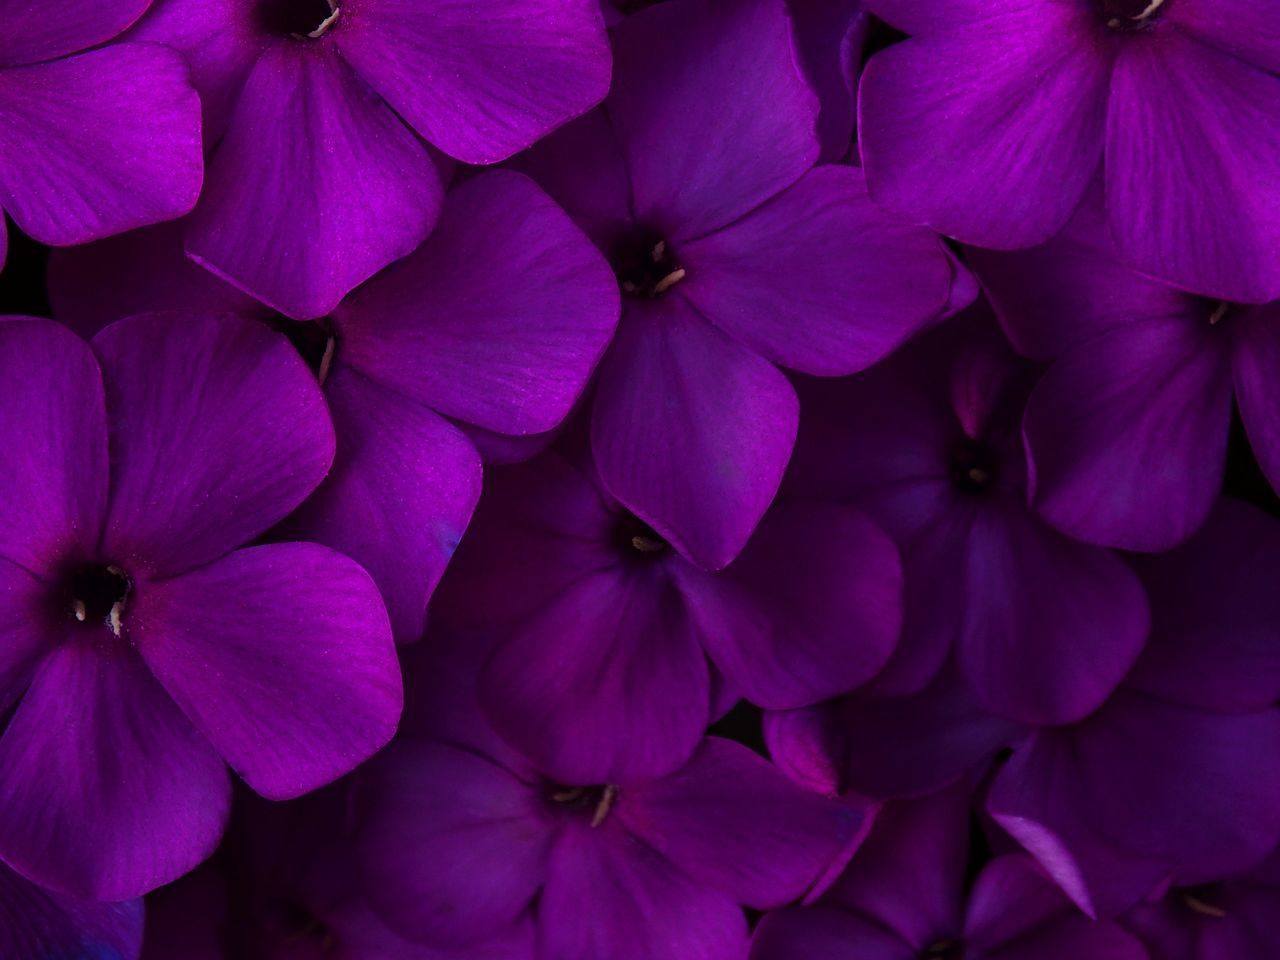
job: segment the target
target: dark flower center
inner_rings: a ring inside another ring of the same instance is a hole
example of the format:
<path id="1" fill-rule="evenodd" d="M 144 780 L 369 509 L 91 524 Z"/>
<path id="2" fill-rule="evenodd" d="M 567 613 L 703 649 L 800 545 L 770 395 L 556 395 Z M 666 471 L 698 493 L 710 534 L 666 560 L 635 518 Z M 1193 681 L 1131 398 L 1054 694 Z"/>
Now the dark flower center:
<path id="1" fill-rule="evenodd" d="M 960 940 L 946 939 L 937 942 L 925 948 L 920 956 L 920 960 L 964 960 L 964 949 L 963 944 Z"/>
<path id="2" fill-rule="evenodd" d="M 341 15 L 338 0 L 258 0 L 257 9 L 258 27 L 271 35 L 301 38 L 319 38 L 335 25 Z"/>
<path id="3" fill-rule="evenodd" d="M 67 581 L 67 612 L 77 622 L 95 625 L 105 624 L 116 637 L 120 636 L 125 608 L 132 586 L 130 579 L 121 568 L 114 565 L 89 564 L 79 567 L 72 571 Z"/>
<path id="4" fill-rule="evenodd" d="M 1212 886 L 1202 886 L 1183 889 L 1179 893 L 1181 903 L 1185 908 L 1198 916 L 1215 919 L 1221 919 L 1226 917 L 1227 913 L 1218 903 L 1218 892 Z"/>
<path id="5" fill-rule="evenodd" d="M 337 340 L 332 324 L 325 318 L 313 321 L 296 321 L 286 317 L 278 316 L 269 321 L 269 325 L 286 336 L 315 375 L 322 386 L 330 372 L 337 348 Z"/>
<path id="6" fill-rule="evenodd" d="M 1101 0 L 1101 13 L 1106 26 L 1119 32 L 1133 32 L 1146 29 L 1156 21 L 1169 0 Z"/>
<path id="7" fill-rule="evenodd" d="M 684 279 L 686 272 L 676 261 L 670 247 L 662 237 L 652 230 L 641 230 L 620 242 L 614 253 L 612 261 L 621 290 L 625 295 L 636 298 L 652 299 L 660 296 Z"/>
<path id="8" fill-rule="evenodd" d="M 618 796 L 618 787 L 614 785 L 595 785 L 582 787 L 556 787 L 551 794 L 552 801 L 568 811 L 590 817 L 590 826 L 594 828 L 600 826 L 607 818 Z"/>
<path id="9" fill-rule="evenodd" d="M 295 901 L 287 899 L 273 899 L 265 905 L 268 923 L 286 943 L 297 943 L 303 941 L 311 941 L 317 945 L 321 953 L 329 953 L 334 948 L 334 935 L 311 909 Z"/>
<path id="10" fill-rule="evenodd" d="M 949 457 L 948 466 L 953 485 L 963 493 L 975 495 L 985 493 L 993 487 L 996 480 L 999 463 L 995 450 L 983 441 L 966 437 L 954 446 Z"/>
<path id="11" fill-rule="evenodd" d="M 615 545 L 624 556 L 634 559 L 655 559 L 665 554 L 669 546 L 666 540 L 652 528 L 637 517 L 627 512 L 622 512 L 618 515 L 614 530 Z"/>

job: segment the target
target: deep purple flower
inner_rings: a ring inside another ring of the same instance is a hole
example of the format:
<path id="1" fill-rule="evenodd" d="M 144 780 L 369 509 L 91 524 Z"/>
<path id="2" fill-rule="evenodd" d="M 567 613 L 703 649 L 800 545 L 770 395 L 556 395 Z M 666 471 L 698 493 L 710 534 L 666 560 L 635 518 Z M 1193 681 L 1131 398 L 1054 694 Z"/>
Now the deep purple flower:
<path id="1" fill-rule="evenodd" d="M 196 204 L 203 176 L 199 103 L 181 55 L 154 44 L 103 44 L 119 35 L 146 10 L 152 0 L 123 0 L 107 3 L 78 0 L 0 0 L 0 170 L 0 206 L 23 231 L 46 245 L 77 244 L 186 214 Z M 0 224 L 0 266 L 5 260 L 6 235 Z"/>
<path id="2" fill-rule="evenodd" d="M 867 27 L 863 0 L 789 0 L 788 5 L 793 21 L 797 51 L 810 84 L 819 98 L 820 108 L 817 130 L 821 144 L 820 160 L 833 163 L 845 159 L 853 146 L 857 82 Z"/>
<path id="3" fill-rule="evenodd" d="M 1143 560 L 1140 567 L 1153 604 L 1152 638 L 1126 681 L 1101 709 L 1074 726 L 1040 730 L 1019 747 L 993 783 L 988 807 L 997 821 L 1039 860 L 1083 910 L 1103 917 L 1129 908 L 1169 881 L 1184 886 L 1213 882 L 1257 864 L 1280 843 L 1280 764 L 1280 601 L 1275 586 L 1280 575 L 1280 525 L 1255 509 L 1225 500 L 1198 535 L 1170 554 Z"/>
<path id="4" fill-rule="evenodd" d="M 123 320 L 101 331 L 90 346 L 51 321 L 16 318 L 0 322 L 0 522 L 0 651 L 0 713 L 11 711 L 0 745 L 0 858 L 24 875 L 62 893 L 116 900 L 138 895 L 186 872 L 212 851 L 225 824 L 230 796 L 229 763 L 257 792 L 277 800 L 305 793 L 348 771 L 391 738 L 401 707 L 401 683 L 384 607 L 369 576 L 348 558 L 313 543 L 288 543 L 237 549 L 280 520 L 321 481 L 333 457 L 333 430 L 314 380 L 283 338 L 254 323 L 232 318 L 150 315 Z"/>
<path id="5" fill-rule="evenodd" d="M 846 374 L 872 364 L 948 308 L 955 269 L 937 236 L 889 218 L 867 199 L 860 170 L 842 166 L 818 166 L 817 101 L 799 68 L 784 0 L 672 0 L 633 14 L 614 29 L 615 84 L 603 108 L 570 125 L 537 147 L 524 162 L 612 260 L 625 300 L 618 338 L 602 365 L 592 416 L 592 445 L 602 480 L 613 497 L 706 568 L 723 567 L 741 550 L 776 491 L 792 449 L 797 421 L 796 395 L 777 365 L 824 375 Z"/>
<path id="6" fill-rule="evenodd" d="M 609 87 L 610 55 L 597 0 L 192 0 L 161 0 L 130 36 L 169 43 L 187 55 L 205 103 L 211 156 L 203 197 L 186 230 L 186 249 L 199 263 L 287 315 L 306 320 L 327 315 L 354 286 L 419 246 L 433 226 L 441 204 L 442 176 L 427 144 L 467 163 L 493 163 L 527 147 L 550 130 L 599 103 Z"/>
<path id="7" fill-rule="evenodd" d="M 961 673 L 985 708 L 1015 721 L 1054 723 L 1079 719 L 1100 705 L 1137 658 L 1149 626 L 1145 598 L 1133 573 L 1107 550 L 1074 542 L 1041 521 L 1026 504 L 1026 471 L 1020 429 L 1024 400 L 1037 371 L 1018 359 L 984 315 L 975 315 L 933 332 L 875 369 L 846 381 L 807 382 L 793 484 L 796 493 L 850 501 L 866 511 L 896 539 L 904 555 L 906 613 L 902 641 L 873 688 L 884 695 L 916 692 L 936 674 L 953 647 Z"/>
<path id="8" fill-rule="evenodd" d="M 1271 0 L 1023 0 L 1010 4 L 979 0 L 871 0 L 870 9 L 913 38 L 872 57 L 862 77 L 859 107 L 862 156 L 871 195 L 886 206 L 968 243 L 1005 250 L 1043 243 L 1065 225 L 1096 175 L 1104 179 L 1108 220 L 1124 254 L 1137 268 L 1208 296 L 1254 303 L 1280 298 L 1280 83 L 1280 41 Z"/>
<path id="9" fill-rule="evenodd" d="M 1005 329 L 1018 349 L 1036 358 L 1057 358 L 1028 401 L 1024 430 L 1034 474 L 1034 502 L 1041 515 L 1077 539 L 1134 550 L 1164 550 L 1184 540 L 1205 520 L 1222 488 L 1234 396 L 1259 463 L 1275 488 L 1280 487 L 1280 304 L 1241 306 L 1193 296 L 1141 275 L 1121 265 L 1096 195 L 1087 199 L 1068 228 L 1052 241 L 1031 250 L 1005 253 L 972 250 L 971 257 Z"/>
<path id="10" fill-rule="evenodd" d="M 964 784 L 930 798 L 892 804 L 880 813 L 870 835 L 845 872 L 816 906 L 786 909 L 766 915 L 755 932 L 750 960 L 1017 960 L 1148 960 L 1141 943 L 1117 924 L 1095 922 L 1082 915 L 1026 855 L 1002 855 L 987 865 L 966 894 L 970 831 L 969 802 L 971 786 Z"/>
<path id="11" fill-rule="evenodd" d="M 1151 960 L 1248 960 L 1252 958 L 1280 956 L 1280 855 L 1279 851 L 1260 867 L 1222 882 L 1191 887 L 1175 887 L 1154 902 L 1141 905 L 1124 916 L 1123 922 L 1147 944 Z"/>
<path id="12" fill-rule="evenodd" d="M 763 759 L 733 741 L 707 737 L 684 768 L 660 779 L 614 784 L 563 784 L 514 753 L 485 725 L 475 699 L 475 669 L 487 646 L 462 636 L 433 636 L 409 670 L 411 687 L 404 739 L 361 771 L 357 789 L 357 847 L 371 903 L 391 927 L 407 937 L 432 942 L 464 943 L 488 936 L 529 912 L 533 919 L 539 960 L 649 960 L 661 956 L 688 960 L 740 960 L 747 947 L 747 923 L 740 904 L 762 909 L 786 904 L 813 890 L 846 862 L 868 821 L 865 810 L 810 794 L 791 784 Z"/>
<path id="13" fill-rule="evenodd" d="M 936 792 L 964 776 L 978 776 L 1000 751 L 1021 737 L 1023 728 L 980 707 L 955 667 L 948 665 L 918 693 L 889 697 L 859 692 L 811 707 L 767 712 L 764 722 L 765 738 L 773 761 L 795 781 L 819 793 L 881 799 L 921 796 Z"/>
<path id="14" fill-rule="evenodd" d="M 720 573 L 703 571 L 611 497 L 601 486 L 587 455 L 577 467 L 554 451 L 524 466 L 489 476 L 483 504 L 432 615 L 500 632 L 504 640 L 481 677 L 480 698 L 495 729 L 563 783 L 625 782 L 667 774 L 688 761 L 714 716 L 738 695 L 774 709 L 809 704 L 853 688 L 877 673 L 892 652 L 901 624 L 901 569 L 893 542 L 861 513 L 845 505 L 775 503 L 736 562 Z"/>
<path id="15" fill-rule="evenodd" d="M 101 903 L 68 897 L 44 890 L 0 864 L 0 956 L 19 960 L 138 960 L 143 932 L 143 905 L 137 900 L 120 903 Z"/>
<path id="16" fill-rule="evenodd" d="M 486 172 L 449 191 L 438 227 L 423 247 L 352 295 L 329 317 L 315 323 L 290 322 L 183 258 L 178 226 L 161 228 L 55 256 L 50 269 L 55 314 L 89 335 L 106 321 L 143 310 L 213 308 L 262 319 L 290 335 L 321 379 L 337 432 L 337 455 L 330 477 L 289 522 L 289 532 L 333 546 L 359 561 L 382 589 L 398 639 L 407 643 L 420 637 L 427 601 L 465 529 L 480 492 L 481 471 L 476 449 L 462 431 L 498 457 L 514 438 L 546 434 L 569 412 L 613 334 L 619 299 L 608 268 L 593 246 L 535 184 L 517 173 Z"/>

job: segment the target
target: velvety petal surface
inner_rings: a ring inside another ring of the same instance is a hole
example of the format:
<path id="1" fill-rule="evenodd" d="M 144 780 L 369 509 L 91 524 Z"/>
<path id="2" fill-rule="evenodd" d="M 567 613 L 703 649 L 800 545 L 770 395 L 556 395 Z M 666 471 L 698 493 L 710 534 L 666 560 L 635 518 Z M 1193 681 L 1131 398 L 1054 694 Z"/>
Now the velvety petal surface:
<path id="1" fill-rule="evenodd" d="M 871 825 L 868 811 L 802 790 L 763 759 L 739 743 L 710 736 L 704 740 L 688 764 L 670 776 L 644 784 L 622 787 L 615 814 L 633 835 L 684 870 L 691 878 L 731 897 L 735 901 L 760 909 L 779 906 L 802 897 L 838 862 L 840 867 Z"/>
<path id="2" fill-rule="evenodd" d="M 0 20 L 5 23 L 5 35 L 0 41 L 0 64 L 7 66 L 33 63 L 67 55 L 98 45 L 120 34 L 146 10 L 153 0 L 125 0 L 112 4 L 102 4 L 77 0 L 4 0 L 0 5 Z"/>
<path id="3" fill-rule="evenodd" d="M 50 246 L 77 244 L 183 215 L 192 209 L 200 192 L 203 174 L 198 97 L 190 85 L 185 61 L 175 51 L 153 44 L 120 44 L 63 60 L 0 71 L 0 204 L 24 232 Z"/>
<path id="4" fill-rule="evenodd" d="M 0 948 L 5 956 L 15 958 L 91 958 L 95 960 L 137 960 L 141 947 L 143 928 L 143 905 L 138 899 L 122 903 L 98 903 L 49 893 L 0 864 Z"/>
<path id="5" fill-rule="evenodd" d="M 423 144 L 330 47 L 279 43 L 263 53 L 248 76 L 225 135 L 212 158 L 201 201 L 188 226 L 187 251 L 205 267 L 283 313 L 303 320 L 327 315 L 351 289 L 422 243 L 439 213 L 441 177 Z"/>
<path id="6" fill-rule="evenodd" d="M 726 565 L 739 553 L 776 492 L 797 432 L 798 405 L 793 388 L 776 368 L 710 325 L 678 300 L 669 297 L 650 308 L 628 307 L 613 347 L 602 364 L 591 424 L 591 442 L 601 476 L 607 490 L 699 564 L 715 570 Z"/>
<path id="7" fill-rule="evenodd" d="M 1033 474 L 1033 504 L 1056 527 L 1079 540 L 1133 550 L 1165 550 L 1184 540 L 1203 522 L 1222 486 L 1232 395 L 1230 340 L 1204 320 L 1196 325 L 1189 316 L 1131 322 L 1086 343 L 1057 360 L 1041 380 L 1028 401 L 1023 427 Z"/>
<path id="8" fill-rule="evenodd" d="M 286 339 L 254 321 L 233 317 L 175 313 L 145 315 L 114 323 L 95 337 L 93 344 L 103 366 L 111 425 L 111 502 L 103 544 L 104 553 L 129 572 L 180 573 L 217 558 L 258 535 L 283 518 L 311 492 L 329 469 L 334 453 L 333 428 L 316 380 Z"/>
<path id="9" fill-rule="evenodd" d="M 752 960 L 912 960 L 917 960 L 918 949 L 874 922 L 832 907 L 820 905 L 806 908 L 789 908 L 770 912 L 762 919 L 754 932 L 750 956 Z"/>
<path id="10" fill-rule="evenodd" d="M 474 942 L 483 939 L 517 918 L 530 902 L 545 879 L 552 832 L 542 800 L 534 790 L 497 765 L 466 750 L 440 744 L 398 744 L 362 771 L 359 792 L 360 828 L 357 837 L 357 853 L 373 907 L 391 927 L 412 940 Z"/>
<path id="11" fill-rule="evenodd" d="M 619 311 L 617 284 L 609 267 L 587 238 L 530 178 L 504 170 L 473 178 L 449 193 L 438 227 L 420 250 L 359 292 L 336 315 L 343 361 L 367 376 L 449 416 L 502 434 L 538 434 L 555 428 L 572 408 L 613 334 Z"/>
<path id="12" fill-rule="evenodd" d="M 56 610 L 50 611 L 49 586 L 24 567 L 0 557 L 0 714 L 4 713 L 18 701 L 26 690 L 43 657 L 49 652 L 49 632 L 56 629 Z M 68 608 L 63 613 L 67 618 L 72 613 Z"/>
<path id="13" fill-rule="evenodd" d="M 712 574 L 688 565 L 673 566 L 673 573 L 712 660 L 746 699 L 771 710 L 797 707 L 843 693 L 867 681 L 885 664 L 894 648 L 902 621 L 902 576 L 896 548 L 886 535 L 863 514 L 843 506 L 780 502 L 765 517 L 742 554 L 727 570 Z"/>
<path id="14" fill-rule="evenodd" d="M 391 739 L 403 704 L 400 675 L 385 611 L 373 581 L 354 561 L 315 544 L 273 544 L 238 551 L 201 569 L 170 580 L 140 584 L 128 613 L 130 638 L 166 690 L 233 768 L 258 792 L 271 799 L 286 799 L 306 793 L 348 772 Z"/>
<path id="15" fill-rule="evenodd" d="M 481 5 L 471 0 L 435 0 L 427 5 L 411 0 L 354 0 L 348 21 L 333 31 L 336 45 L 360 75 L 423 137 L 455 158 L 471 164 L 496 163 L 527 147 L 558 126 L 597 105 L 609 90 L 610 58 L 598 0 L 489 0 Z"/>
<path id="16" fill-rule="evenodd" d="M 121 900 L 139 896 L 188 872 L 213 852 L 226 822 L 230 801 L 230 781 L 223 762 L 126 645 L 100 650 L 76 636 L 47 657 L 0 740 L 0 852 L 10 866 L 44 886 L 80 898 Z"/>
<path id="17" fill-rule="evenodd" d="M 629 18 L 614 31 L 615 77 L 607 108 L 632 177 L 635 218 L 663 230 L 670 242 L 689 241 L 734 221 L 800 178 L 816 161 L 819 148 L 815 128 L 819 105 L 796 63 L 789 21 L 783 0 L 695 0 L 673 7 L 659 4 Z"/>
<path id="18" fill-rule="evenodd" d="M 813 169 L 788 189 L 728 227 L 675 249 L 675 256 L 689 276 L 673 289 L 707 318 L 757 352 L 782 365 L 816 375 L 846 375 L 870 366 L 944 310 L 950 292 L 951 268 L 941 243 L 932 232 L 910 226 L 884 213 L 867 198 L 861 170 L 835 165 Z"/>
<path id="19" fill-rule="evenodd" d="M 1265 70 L 1280 72 L 1280 30 L 1275 19 L 1269 16 L 1266 6 L 1253 0 L 1194 0 L 1170 6 L 1165 14 L 1171 22 L 1200 41 Z"/>
<path id="20" fill-rule="evenodd" d="M 1246 302 L 1263 302 L 1280 297 L 1280 171 L 1272 161 L 1274 143 L 1280 142 L 1280 79 L 1233 56 L 1175 31 L 1167 31 L 1157 44 L 1128 44 L 1116 62 L 1107 119 L 1107 197 L 1112 227 L 1121 248 L 1138 268 L 1205 295 Z"/>
<path id="21" fill-rule="evenodd" d="M 69 331 L 49 321 L 15 317 L 0 323 L 0 404 L 0 534 L 0 556 L 36 573 L 50 573 L 68 553 L 86 553 L 96 546 L 106 505 L 108 464 L 106 420 L 101 373 L 92 352 Z"/>
<path id="22" fill-rule="evenodd" d="M 1089 5 L 1039 0 L 1020 0 L 977 22 L 950 25 L 875 54 L 863 72 L 859 94 L 859 128 L 862 158 L 872 198 L 916 223 L 923 223 L 967 243 L 1003 249 L 1029 246 L 1047 239 L 1067 223 L 1102 158 L 1110 58 Z"/>
<path id="23" fill-rule="evenodd" d="M 821 146 L 820 159 L 824 162 L 837 162 L 848 154 L 852 146 L 856 108 L 856 81 L 867 28 L 867 20 L 861 0 L 792 0 L 788 5 L 792 17 L 796 47 L 808 78 L 821 103 L 817 129 Z"/>
<path id="24" fill-rule="evenodd" d="M 741 909 L 722 893 L 691 879 L 652 848 L 635 842 L 618 831 L 593 831 L 585 824 L 571 824 L 558 840 L 548 866 L 547 883 L 539 904 L 539 956 L 554 957 L 558 960 L 596 960 L 603 955 L 615 960 L 648 960 L 653 957 L 679 956 L 684 960 L 740 960 L 747 950 L 747 924 Z"/>

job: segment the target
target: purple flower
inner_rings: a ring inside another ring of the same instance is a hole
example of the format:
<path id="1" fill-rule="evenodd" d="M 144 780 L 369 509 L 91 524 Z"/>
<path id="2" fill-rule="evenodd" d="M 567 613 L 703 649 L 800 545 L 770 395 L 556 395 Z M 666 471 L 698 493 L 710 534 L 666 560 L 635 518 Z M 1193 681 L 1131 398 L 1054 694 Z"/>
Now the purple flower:
<path id="1" fill-rule="evenodd" d="M 90 346 L 50 321 L 13 318 L 0 323 L 0 477 L 0 620 L 5 624 L 0 659 L 0 711 L 12 711 L 0 743 L 0 858 L 31 880 L 72 895 L 124 900 L 184 874 L 212 851 L 225 824 L 230 796 L 229 764 L 259 793 L 278 800 L 308 792 L 348 771 L 391 738 L 401 707 L 400 678 L 385 612 L 369 575 L 346 557 L 311 543 L 288 543 L 239 549 L 288 513 L 321 481 L 333 457 L 333 431 L 316 383 L 283 338 L 254 323 L 230 318 L 148 316 L 124 320 L 101 331 Z"/>
<path id="2" fill-rule="evenodd" d="M 1259 868 L 1218 883 L 1172 889 L 1155 902 L 1139 906 L 1124 916 L 1123 921 L 1147 946 L 1152 960 L 1229 960 L 1280 955 L 1280 926 L 1275 922 L 1280 913 L 1280 856 L 1279 852 Z"/>
<path id="3" fill-rule="evenodd" d="M 1096 916 L 1116 915 L 1170 881 L 1183 886 L 1213 882 L 1257 864 L 1280 843 L 1280 721 L 1280 612 L 1275 585 L 1280 574 L 1280 526 L 1255 509 L 1226 500 L 1197 535 L 1173 553 L 1143 560 L 1140 568 L 1152 600 L 1152 640 L 1122 686 L 1102 708 L 1076 725 L 1040 730 L 1018 748 L 993 782 L 989 811 L 1036 858 L 1081 908 Z"/>
<path id="4" fill-rule="evenodd" d="M 804 792 L 742 745 L 712 737 L 703 741 L 686 767 L 662 778 L 616 784 L 563 784 L 514 753 L 485 726 L 474 696 L 475 668 L 487 652 L 485 642 L 454 635 L 430 639 L 437 647 L 409 666 L 408 736 L 360 772 L 357 789 L 357 850 L 372 905 L 393 929 L 414 940 L 462 944 L 489 936 L 528 913 L 533 918 L 539 960 L 649 960 L 658 956 L 691 960 L 739 960 L 746 950 L 747 926 L 740 904 L 768 909 L 810 893 L 847 860 L 868 822 L 863 810 Z"/>
<path id="5" fill-rule="evenodd" d="M 969 784 L 925 799 L 891 804 L 878 816 L 872 831 L 842 877 L 815 906 L 782 910 L 766 915 L 755 932 L 750 960 L 1033 960 L 1148 960 L 1140 942 L 1117 924 L 1093 922 L 1081 914 L 1025 855 L 1004 855 L 987 864 L 966 894 L 966 875 L 969 858 Z"/>
<path id="6" fill-rule="evenodd" d="M 188 56 L 207 111 L 211 160 L 203 197 L 186 230 L 186 251 L 198 262 L 286 315 L 306 320 L 327 315 L 351 289 L 423 242 L 439 213 L 443 179 L 427 143 L 464 162 L 488 164 L 504 159 L 597 104 L 609 88 L 610 57 L 597 0 L 209 0 L 162 0 L 130 36 L 169 43 Z"/>
<path id="7" fill-rule="evenodd" d="M 1037 371 L 1019 360 L 982 314 L 934 331 L 880 366 L 848 381 L 809 382 L 804 393 L 805 412 L 793 475 L 795 494 L 847 500 L 864 509 L 894 537 L 902 551 L 906 581 L 904 634 L 891 661 L 872 686 L 878 693 L 899 695 L 920 690 L 938 671 L 953 648 L 961 674 L 985 710 L 1022 722 L 1059 723 L 1081 718 L 1099 706 L 1135 661 L 1149 628 L 1146 600 L 1134 574 L 1107 550 L 1074 542 L 1042 522 L 1026 504 L 1026 470 L 1020 430 L 1024 400 Z"/>
<path id="8" fill-rule="evenodd" d="M 0 864 L 0 955 L 15 960 L 62 960 L 80 960 L 138 960 L 143 932 L 143 910 L 141 900 L 118 903 L 101 903 L 68 897 L 44 890 Z"/>
<path id="9" fill-rule="evenodd" d="M 322 321 L 304 324 L 282 318 L 183 258 L 176 225 L 55 256 L 51 266 L 51 293 L 57 315 L 88 334 L 118 316 L 146 310 L 214 308 L 262 319 L 288 333 L 319 374 L 336 426 L 338 452 L 329 478 L 289 522 L 289 532 L 330 545 L 360 562 L 379 582 L 398 639 L 412 642 L 421 636 L 427 600 L 461 537 L 480 493 L 481 468 L 473 440 L 494 456 L 512 455 L 508 447 L 553 430 L 574 404 L 615 329 L 619 300 L 609 270 L 594 247 L 535 184 L 517 173 L 494 171 L 477 176 L 449 191 L 438 227 L 421 249 L 365 286 Z"/>
<path id="10" fill-rule="evenodd" d="M 701 570 L 603 490 L 587 455 L 578 466 L 552 452 L 527 465 L 490 476 L 482 507 L 433 610 L 433 616 L 495 631 L 504 639 L 480 678 L 480 699 L 492 724 L 503 736 L 563 783 L 626 782 L 668 774 L 689 760 L 709 723 L 740 695 L 770 708 L 795 707 L 836 695 L 865 682 L 883 666 L 895 644 L 901 623 L 901 571 L 895 547 L 885 534 L 855 509 L 834 504 L 775 504 L 735 562 L 719 574 Z"/>
<path id="11" fill-rule="evenodd" d="M 871 195 L 890 208 L 975 246 L 1009 249 L 1040 244 L 1064 227 L 1096 175 L 1105 181 L 1108 221 L 1127 259 L 1141 270 L 1201 293 L 1233 301 L 1262 302 L 1280 298 L 1280 168 L 1273 159 L 1280 153 L 1280 44 L 1268 0 L 1036 0 L 992 5 L 981 0 L 872 0 L 871 10 L 914 38 L 873 56 L 863 75 L 859 104 L 862 156 Z"/>
<path id="12" fill-rule="evenodd" d="M 196 204 L 203 176 L 199 103 L 181 56 L 156 44 L 101 45 L 117 36 L 145 11 L 151 0 L 122 0 L 114 3 L 56 0 L 41 3 L 5 0 L 0 5 L 5 34 L 0 39 L 0 205 L 25 233 L 48 245 L 74 245 L 185 214 Z M 6 236 L 0 225 L 0 266 L 5 260 Z"/>
<path id="13" fill-rule="evenodd" d="M 1024 427 L 1034 474 L 1034 501 L 1039 513 L 1060 529 L 1077 539 L 1134 550 L 1166 550 L 1190 536 L 1208 515 L 1222 488 L 1234 396 L 1258 461 L 1275 488 L 1280 489 L 1280 388 L 1275 373 L 1280 367 L 1280 304 L 1249 307 L 1214 301 L 1179 291 L 1121 266 L 1103 216 L 1100 197 L 1088 198 L 1064 233 L 1038 248 L 1013 253 L 969 252 L 1003 324 L 1017 348 L 1031 356 L 1056 359 L 1028 401 Z"/>
<path id="14" fill-rule="evenodd" d="M 774 364 L 821 375 L 846 374 L 872 364 L 949 307 L 954 269 L 943 244 L 931 232 L 899 224 L 870 203 L 856 167 L 818 166 L 817 101 L 798 68 L 784 0 L 673 0 L 632 15 L 614 29 L 615 83 L 605 106 L 540 144 L 524 162 L 611 259 L 625 297 L 617 341 L 602 365 L 591 422 L 592 447 L 604 485 L 617 500 L 704 567 L 722 568 L 739 553 L 776 491 L 792 449 L 798 417 L 794 389 Z"/>
<path id="15" fill-rule="evenodd" d="M 821 103 L 817 129 L 821 145 L 820 159 L 825 162 L 837 162 L 848 157 L 853 144 L 857 81 L 867 29 L 867 18 L 862 0 L 789 0 L 797 50 L 809 81 Z"/>
<path id="16" fill-rule="evenodd" d="M 821 794 L 881 799 L 922 796 L 938 791 L 963 776 L 973 776 L 986 768 L 1000 750 L 1018 740 L 1023 728 L 980 707 L 955 667 L 948 665 L 922 691 L 906 696 L 888 697 L 860 692 L 811 707 L 765 713 L 764 735 L 773 761 L 795 781 Z"/>

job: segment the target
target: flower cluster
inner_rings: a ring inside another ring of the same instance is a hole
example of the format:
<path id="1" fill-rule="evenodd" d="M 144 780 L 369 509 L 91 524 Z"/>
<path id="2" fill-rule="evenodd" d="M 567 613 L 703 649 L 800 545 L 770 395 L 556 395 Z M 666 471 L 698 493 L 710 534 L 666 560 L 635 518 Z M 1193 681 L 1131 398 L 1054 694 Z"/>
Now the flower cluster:
<path id="1" fill-rule="evenodd" d="M 1264 960 L 1280 956 L 1280 191 L 1280 25 L 1267 0 L 0 0 L 0 263 L 0 631 L 0 960 Z"/>

